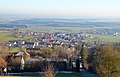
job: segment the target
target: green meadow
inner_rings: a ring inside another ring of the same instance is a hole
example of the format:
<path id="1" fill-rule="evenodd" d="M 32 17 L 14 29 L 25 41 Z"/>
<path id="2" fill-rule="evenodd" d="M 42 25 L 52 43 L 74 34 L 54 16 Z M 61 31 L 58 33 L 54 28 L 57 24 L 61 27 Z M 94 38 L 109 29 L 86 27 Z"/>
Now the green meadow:
<path id="1" fill-rule="evenodd" d="M 104 40 L 104 42 L 120 42 L 120 36 L 114 36 L 110 35 L 112 36 L 108 35 L 104 36 L 106 35 L 93 35 L 93 37 L 97 37 L 99 39 Z"/>
<path id="2" fill-rule="evenodd" d="M 13 40 L 17 40 L 17 38 L 15 38 L 13 34 L 9 32 L 0 32 L 0 42 L 7 42 Z"/>
<path id="3" fill-rule="evenodd" d="M 11 32 L 0 32 L 0 42 L 6 42 L 14 40 L 25 40 L 35 37 L 33 36 L 24 36 L 23 38 L 19 38 L 15 37 L 15 35 Z"/>

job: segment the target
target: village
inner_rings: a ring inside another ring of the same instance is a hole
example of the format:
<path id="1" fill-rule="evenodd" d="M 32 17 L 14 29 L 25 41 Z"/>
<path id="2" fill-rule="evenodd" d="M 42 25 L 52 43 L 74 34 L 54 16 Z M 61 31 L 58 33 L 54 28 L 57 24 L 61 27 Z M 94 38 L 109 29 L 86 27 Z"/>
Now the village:
<path id="1" fill-rule="evenodd" d="M 40 72 L 44 71 L 41 69 L 47 65 L 45 64 L 51 64 L 55 66 L 55 71 L 75 71 L 79 72 L 81 67 L 81 69 L 84 68 L 83 64 L 81 60 L 81 54 L 80 54 L 83 48 L 87 49 L 88 51 L 92 53 L 92 50 L 98 45 L 96 44 L 100 44 L 100 46 L 104 46 L 108 44 L 108 43 L 105 43 L 104 40 L 98 38 L 93 36 L 92 34 L 101 34 L 98 30 L 98 32 L 93 31 L 88 31 L 76 33 L 70 32 L 56 32 L 52 33 L 48 32 L 35 32 L 31 31 L 23 32 L 18 32 L 18 31 L 16 28 L 15 30 L 11 30 L 12 33 L 15 38 L 18 38 L 18 40 L 9 40 L 11 41 L 1 43 L 1 48 L 6 48 L 2 50 L 1 55 L 4 54 L 4 58 L 6 61 L 4 65 L 5 66 L 1 65 L 1 75 L 5 75 L 3 74 L 9 75 L 10 73 L 29 72 Z M 115 43 L 111 42 L 109 44 L 118 44 L 120 43 Z M 87 66 L 88 70 L 91 70 L 91 67 Z M 24 40 L 24 37 L 30 37 L 28 38 Z M 116 32 L 116 36 L 120 36 L 117 34 Z M 11 49 L 15 49 L 13 50 L 11 52 Z M 114 38 L 114 35 L 113 36 Z"/>

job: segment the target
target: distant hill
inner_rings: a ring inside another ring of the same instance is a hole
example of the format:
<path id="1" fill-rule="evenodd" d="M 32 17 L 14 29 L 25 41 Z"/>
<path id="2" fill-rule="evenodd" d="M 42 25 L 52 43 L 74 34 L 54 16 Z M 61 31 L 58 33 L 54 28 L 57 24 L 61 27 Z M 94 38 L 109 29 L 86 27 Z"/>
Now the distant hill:
<path id="1" fill-rule="evenodd" d="M 99 19 L 95 18 L 97 19 L 88 19 L 90 18 L 86 19 L 56 19 L 52 18 L 54 19 L 44 18 L 31 18 L 33 19 L 28 19 L 18 20 L 10 22 L 12 24 L 27 24 L 36 25 L 51 26 L 120 26 L 120 19 L 119 18 L 117 19 L 101 19 L 103 18 Z"/>
<path id="2" fill-rule="evenodd" d="M 30 25 L 35 26 L 33 25 L 44 26 L 53 26 L 57 27 L 61 26 L 65 27 L 63 26 L 76 26 L 87 27 L 85 26 L 89 27 L 93 26 L 96 27 L 94 26 L 98 27 L 101 26 L 99 27 L 104 26 L 120 26 L 120 18 L 88 18 L 74 19 L 67 19 L 53 18 L 26 18 L 28 19 L 22 18 L 24 19 L 20 18 L 8 18 L 4 19 L 6 18 L 1 18 L 0 21 L 0 29 L 1 27 L 5 27 L 14 28 L 12 27 L 21 28 L 19 27 L 24 28 Z"/>

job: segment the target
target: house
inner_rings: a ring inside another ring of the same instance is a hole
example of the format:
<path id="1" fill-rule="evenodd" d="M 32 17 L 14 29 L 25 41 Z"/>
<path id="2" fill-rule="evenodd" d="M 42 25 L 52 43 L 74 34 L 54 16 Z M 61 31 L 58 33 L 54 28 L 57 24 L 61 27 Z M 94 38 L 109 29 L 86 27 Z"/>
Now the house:
<path id="1" fill-rule="evenodd" d="M 30 58 L 30 54 L 25 50 L 24 51 L 18 52 L 15 56 L 15 57 L 19 57 L 22 58 L 23 56 L 23 59 L 27 59 Z"/>
<path id="2" fill-rule="evenodd" d="M 25 42 L 26 47 L 29 48 L 33 48 L 34 44 L 34 42 Z"/>
<path id="3" fill-rule="evenodd" d="M 26 60 L 30 59 L 30 54 L 25 50 L 26 51 L 19 52 L 15 55 L 15 59 L 16 58 L 20 60 L 20 70 L 24 70 L 24 65 Z"/>

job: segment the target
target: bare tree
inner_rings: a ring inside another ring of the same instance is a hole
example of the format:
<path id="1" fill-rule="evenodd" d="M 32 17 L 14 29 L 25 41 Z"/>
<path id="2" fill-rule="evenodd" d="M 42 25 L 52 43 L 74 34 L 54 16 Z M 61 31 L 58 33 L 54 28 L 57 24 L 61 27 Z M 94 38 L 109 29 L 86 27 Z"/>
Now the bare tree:
<path id="1" fill-rule="evenodd" d="M 53 65 L 51 64 L 47 64 L 49 65 L 45 66 L 44 70 L 43 68 L 43 73 L 42 77 L 55 77 L 56 75 L 56 73 Z"/>

